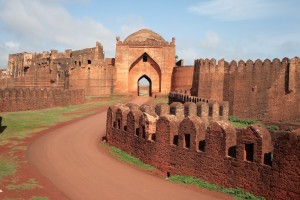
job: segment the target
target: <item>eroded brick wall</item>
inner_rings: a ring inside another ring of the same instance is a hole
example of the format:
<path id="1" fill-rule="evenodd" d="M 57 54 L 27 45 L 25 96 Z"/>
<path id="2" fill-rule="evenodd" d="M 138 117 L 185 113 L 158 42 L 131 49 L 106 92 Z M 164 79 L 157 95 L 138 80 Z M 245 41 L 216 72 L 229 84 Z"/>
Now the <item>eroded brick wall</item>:
<path id="1" fill-rule="evenodd" d="M 28 89 L 30 88 L 25 89 L 19 88 L 21 89 L 8 89 L 0 90 L 0 112 L 10 112 L 31 110 L 35 110 L 54 107 L 80 104 L 85 102 L 85 90 L 73 90 L 51 89 Z"/>
<path id="2" fill-rule="evenodd" d="M 190 175 L 201 178 L 213 183 L 228 187 L 239 187 L 256 194 L 261 195 L 269 199 L 300 199 L 300 176 L 299 172 L 300 160 L 300 130 L 292 132 L 284 132 L 271 135 L 269 131 L 258 125 L 253 125 L 244 129 L 236 129 L 228 123 L 224 121 L 211 122 L 207 125 L 200 116 L 190 116 L 184 117 L 180 116 L 181 111 L 172 115 L 167 112 L 161 113 L 159 117 L 156 113 L 148 114 L 136 109 L 137 107 L 131 106 L 132 110 L 124 105 L 117 105 L 109 108 L 107 112 L 107 137 L 109 144 L 116 146 L 165 172 L 169 172 L 171 175 L 178 174 Z M 149 110 L 161 110 L 162 103 L 157 108 Z M 171 107 L 169 113 L 173 113 Z"/>
<path id="3" fill-rule="evenodd" d="M 113 93 L 114 85 L 115 79 L 114 81 L 115 68 L 112 64 L 110 61 L 110 63 L 104 62 L 94 62 L 93 64 L 83 65 L 80 67 L 76 66 L 78 67 L 71 68 L 70 72 L 69 81 L 69 88 L 72 89 L 84 89 L 86 93 L 87 96 L 99 96 L 103 97 L 105 96 L 109 96 Z"/>
<path id="4" fill-rule="evenodd" d="M 56 50 L 52 50 L 49 52 L 37 53 L 26 53 L 10 54 L 8 60 L 7 77 L 0 79 L 0 89 L 11 88 L 40 88 L 73 89 L 84 89 L 87 96 L 108 96 L 113 93 L 115 79 L 114 81 L 115 68 L 114 65 L 115 60 L 111 58 L 104 58 L 103 47 L 99 42 L 96 42 L 96 47 L 72 51 L 71 49 L 68 49 L 63 52 L 59 52 Z"/>

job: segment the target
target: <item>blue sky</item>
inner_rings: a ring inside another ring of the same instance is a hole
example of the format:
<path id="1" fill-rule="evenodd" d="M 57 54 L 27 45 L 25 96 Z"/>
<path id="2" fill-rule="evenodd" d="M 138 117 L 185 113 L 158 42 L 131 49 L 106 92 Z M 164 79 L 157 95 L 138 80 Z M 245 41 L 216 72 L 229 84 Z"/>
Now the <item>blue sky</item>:
<path id="1" fill-rule="evenodd" d="M 122 41 L 130 34 L 142 28 L 148 28 L 162 35 L 166 41 L 171 41 L 172 37 L 176 37 L 176 53 L 180 58 L 184 59 L 186 64 L 193 64 L 195 58 L 214 58 L 218 60 L 223 58 L 227 61 L 245 59 L 268 59 L 300 56 L 300 0 L 294 0 L 194 0 L 154 0 L 150 1 L 136 0 L 110 0 L 106 1 L 84 0 L 0 0 L 0 67 L 6 69 L 8 53 L 39 52 L 55 49 L 62 51 L 66 49 L 81 49 L 95 46 L 96 40 L 103 44 L 106 57 L 115 57 L 115 37 L 120 36 Z"/>

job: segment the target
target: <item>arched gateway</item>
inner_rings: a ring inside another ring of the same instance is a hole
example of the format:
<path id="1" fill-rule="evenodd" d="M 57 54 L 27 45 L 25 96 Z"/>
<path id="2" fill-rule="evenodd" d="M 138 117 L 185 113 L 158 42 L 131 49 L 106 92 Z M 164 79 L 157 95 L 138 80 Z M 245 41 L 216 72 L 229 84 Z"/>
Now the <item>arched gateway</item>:
<path id="1" fill-rule="evenodd" d="M 119 94 L 127 94 L 140 95 L 139 90 L 139 80 L 144 77 L 150 82 L 149 96 L 161 93 L 166 94 L 171 90 L 171 77 L 174 65 L 175 65 L 175 41 L 174 37 L 170 43 L 165 41 L 159 34 L 147 29 L 142 29 L 128 36 L 123 42 L 117 36 L 116 53 L 115 63 L 116 69 L 116 81 L 114 93 Z"/>
<path id="2" fill-rule="evenodd" d="M 144 75 L 138 79 L 138 89 L 137 87 L 138 96 L 152 96 L 152 82 L 150 78 L 148 76 Z"/>

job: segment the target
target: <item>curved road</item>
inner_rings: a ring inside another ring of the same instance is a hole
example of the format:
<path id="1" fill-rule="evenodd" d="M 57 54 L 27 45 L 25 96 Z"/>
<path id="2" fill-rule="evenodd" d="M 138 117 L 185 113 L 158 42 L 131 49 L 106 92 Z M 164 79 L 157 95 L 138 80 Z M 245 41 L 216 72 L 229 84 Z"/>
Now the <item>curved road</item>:
<path id="1" fill-rule="evenodd" d="M 61 191 L 71 199 L 89 200 L 96 199 L 103 199 L 107 200 L 112 199 L 121 200 L 126 199 L 131 200 L 136 199 L 151 200 L 168 199 L 177 200 L 187 199 L 191 200 L 196 199 L 216 199 L 215 195 L 211 196 L 201 193 L 201 190 L 197 190 L 169 182 L 165 180 L 138 170 L 133 168 L 126 164 L 122 163 L 115 159 L 110 157 L 107 153 L 103 153 L 99 144 L 101 136 L 105 134 L 106 111 L 98 114 L 85 118 L 75 123 L 70 124 L 52 131 L 34 141 L 30 146 L 28 150 L 28 155 L 29 161 Z M 137 98 L 132 102 L 141 104 L 149 100 L 146 98 Z"/>

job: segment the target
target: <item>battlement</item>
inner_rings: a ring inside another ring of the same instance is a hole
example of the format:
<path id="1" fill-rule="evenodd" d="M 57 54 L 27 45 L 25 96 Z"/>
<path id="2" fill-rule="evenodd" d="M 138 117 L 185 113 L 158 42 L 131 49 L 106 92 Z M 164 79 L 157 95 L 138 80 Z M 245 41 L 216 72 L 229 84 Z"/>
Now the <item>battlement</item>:
<path id="1" fill-rule="evenodd" d="M 220 70 L 224 69 L 226 70 L 230 69 L 230 71 L 241 70 L 247 70 L 247 67 L 249 71 L 251 68 L 255 68 L 268 66 L 276 68 L 277 67 L 284 67 L 288 65 L 289 63 L 297 61 L 300 62 L 300 59 L 296 57 L 291 59 L 290 59 L 286 57 L 281 60 L 277 58 L 275 58 L 271 61 L 270 59 L 266 59 L 263 61 L 259 59 L 257 59 L 254 61 L 250 59 L 246 61 L 242 60 L 237 61 L 233 60 L 230 62 L 228 62 L 223 59 L 217 61 L 214 59 L 196 59 L 194 65 L 196 67 L 200 67 L 201 69 L 205 69 L 216 70 L 217 73 L 219 69 Z"/>
<path id="2" fill-rule="evenodd" d="M 175 105 L 177 105 L 179 108 L 182 107 L 175 102 L 182 102 L 179 104 L 183 103 L 184 111 L 184 116 L 186 117 L 190 115 L 195 116 L 197 116 L 203 118 L 203 120 L 207 121 L 228 120 L 229 112 L 229 103 L 226 101 L 216 102 L 218 101 L 210 100 L 189 95 L 183 94 L 187 92 L 182 90 L 179 92 L 185 92 L 183 93 L 173 92 L 169 93 L 169 100 L 170 106 Z M 174 107 L 173 110 L 175 109 Z"/>
<path id="3" fill-rule="evenodd" d="M 299 111 L 297 102 L 300 98 L 299 94 L 300 82 L 297 78 L 300 73 L 300 59 L 296 57 L 290 59 L 286 58 L 280 59 L 276 58 L 272 60 L 268 59 L 262 60 L 258 59 L 254 61 L 250 60 L 244 61 L 245 60 L 227 62 L 222 59 L 217 62 L 215 59 L 199 59 L 195 60 L 195 66 L 193 76 L 193 81 L 191 90 L 184 93 L 204 99 L 213 99 L 219 101 L 228 101 L 230 108 L 230 115 L 238 116 L 244 118 L 249 118 L 263 121 L 280 122 L 293 122 L 299 120 Z M 283 104 L 279 102 L 291 102 L 288 104 Z"/>
<path id="4" fill-rule="evenodd" d="M 246 190 L 268 198 L 281 199 L 296 199 L 300 197 L 299 182 L 300 175 L 296 172 L 300 163 L 300 131 L 271 134 L 267 129 L 259 125 L 253 125 L 243 129 L 236 129 L 231 124 L 226 121 L 210 121 L 208 124 L 205 119 L 196 115 L 196 104 L 191 102 L 184 104 L 177 102 L 170 105 L 165 104 L 136 106 L 135 104 L 120 104 L 109 107 L 107 114 L 107 137 L 109 144 L 114 145 L 131 154 L 139 158 L 146 163 L 151 164 L 163 171 L 172 174 L 179 174 L 190 175 L 204 179 L 208 181 L 228 187 L 240 187 Z"/>

